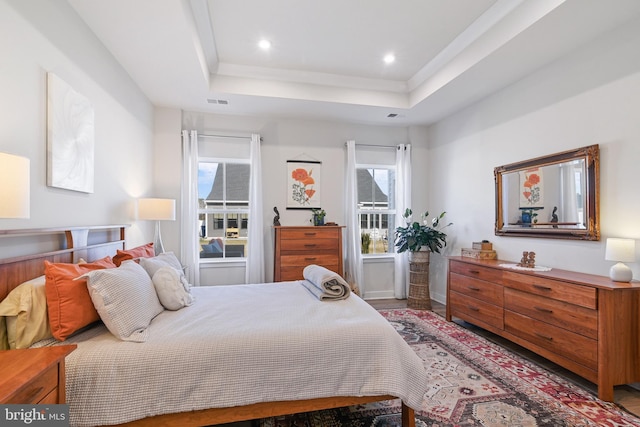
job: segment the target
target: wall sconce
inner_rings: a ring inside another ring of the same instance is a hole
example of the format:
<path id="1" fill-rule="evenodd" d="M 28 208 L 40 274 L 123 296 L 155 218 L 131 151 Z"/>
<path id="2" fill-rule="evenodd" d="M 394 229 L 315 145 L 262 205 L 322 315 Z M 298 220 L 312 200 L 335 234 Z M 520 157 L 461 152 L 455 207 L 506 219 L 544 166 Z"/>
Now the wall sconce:
<path id="1" fill-rule="evenodd" d="M 607 238 L 606 243 L 606 250 L 605 259 L 609 261 L 616 261 L 617 263 L 610 268 L 610 277 L 613 281 L 624 282 L 629 282 L 632 280 L 633 272 L 624 262 L 635 262 L 635 240 L 631 239 L 613 238 Z"/>
<path id="2" fill-rule="evenodd" d="M 30 218 L 30 160 L 27 158 L 4 153 L 0 153 L 0 218 Z"/>
<path id="3" fill-rule="evenodd" d="M 156 220 L 155 228 L 154 243 L 155 254 L 157 255 L 164 252 L 160 229 L 160 221 L 165 220 L 175 220 L 175 199 L 146 198 L 138 199 L 138 218 L 142 220 Z"/>

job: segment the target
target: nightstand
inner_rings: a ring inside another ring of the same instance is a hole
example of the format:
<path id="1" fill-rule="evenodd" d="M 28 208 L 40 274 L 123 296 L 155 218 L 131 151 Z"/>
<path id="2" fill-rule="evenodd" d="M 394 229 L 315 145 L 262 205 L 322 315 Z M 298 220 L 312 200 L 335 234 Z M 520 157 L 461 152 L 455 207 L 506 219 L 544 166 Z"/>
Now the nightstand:
<path id="1" fill-rule="evenodd" d="M 0 404 L 60 404 L 65 403 L 65 357 L 76 349 L 76 345 L 59 346 L 25 349 L 0 351 Z"/>

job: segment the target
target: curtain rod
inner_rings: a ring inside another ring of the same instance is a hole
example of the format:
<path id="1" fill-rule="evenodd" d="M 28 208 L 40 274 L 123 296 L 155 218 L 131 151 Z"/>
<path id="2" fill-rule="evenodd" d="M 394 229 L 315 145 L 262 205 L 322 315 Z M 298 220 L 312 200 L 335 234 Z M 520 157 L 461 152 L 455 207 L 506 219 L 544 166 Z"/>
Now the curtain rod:
<path id="1" fill-rule="evenodd" d="M 382 148 L 386 148 L 393 149 L 397 148 L 397 145 L 390 146 L 388 145 L 384 145 L 366 144 L 361 144 L 357 143 L 354 145 L 358 146 L 373 147 Z M 346 141 L 345 143 L 345 147 L 347 145 Z"/>

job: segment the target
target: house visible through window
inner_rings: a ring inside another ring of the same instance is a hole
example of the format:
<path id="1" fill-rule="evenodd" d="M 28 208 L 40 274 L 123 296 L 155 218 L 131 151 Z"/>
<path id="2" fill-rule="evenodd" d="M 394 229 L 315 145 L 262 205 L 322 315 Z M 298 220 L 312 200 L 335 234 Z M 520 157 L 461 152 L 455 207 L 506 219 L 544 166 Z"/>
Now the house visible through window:
<path id="1" fill-rule="evenodd" d="M 246 160 L 212 159 L 199 158 L 198 167 L 198 189 L 200 232 L 200 259 L 223 258 L 237 258 L 246 256 L 247 234 L 249 219 L 249 182 L 251 169 L 250 165 Z"/>
<path id="2" fill-rule="evenodd" d="M 357 165 L 358 215 L 361 234 L 361 248 L 362 254 L 381 254 L 394 252 L 395 208 L 394 204 L 395 196 L 395 168 L 383 166 L 367 167 L 363 165 Z"/>

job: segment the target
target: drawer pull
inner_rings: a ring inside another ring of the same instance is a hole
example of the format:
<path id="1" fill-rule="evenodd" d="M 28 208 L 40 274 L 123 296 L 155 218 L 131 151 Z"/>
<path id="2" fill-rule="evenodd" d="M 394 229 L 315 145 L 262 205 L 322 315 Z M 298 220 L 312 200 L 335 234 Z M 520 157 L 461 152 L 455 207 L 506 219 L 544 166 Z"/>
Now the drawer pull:
<path id="1" fill-rule="evenodd" d="M 553 339 L 553 338 L 539 333 L 537 332 L 534 333 L 539 337 L 544 339 L 548 341 L 552 341 Z"/>
<path id="2" fill-rule="evenodd" d="M 480 271 L 478 270 L 469 270 L 470 273 L 475 274 L 480 274 Z"/>
<path id="3" fill-rule="evenodd" d="M 316 232 L 305 232 L 304 235 L 309 236 L 315 236 L 316 234 Z"/>
<path id="4" fill-rule="evenodd" d="M 470 286 L 469 285 L 468 289 L 474 291 L 479 291 L 480 289 L 481 288 Z"/>
<path id="5" fill-rule="evenodd" d="M 551 291 L 552 289 L 552 288 L 545 286 L 534 284 L 533 283 L 533 287 L 540 290 L 547 291 Z"/>
<path id="6" fill-rule="evenodd" d="M 549 309 L 544 308 L 542 307 L 534 306 L 534 308 L 535 310 L 549 314 L 553 313 L 553 311 Z"/>
<path id="7" fill-rule="evenodd" d="M 469 309 L 473 311 L 479 312 L 480 311 L 479 308 L 472 306 L 468 306 Z"/>
<path id="8" fill-rule="evenodd" d="M 314 261 L 318 258 L 314 257 L 307 257 L 306 256 L 305 261 Z"/>
<path id="9" fill-rule="evenodd" d="M 311 248 L 318 246 L 315 244 L 306 244 L 303 246 Z"/>

